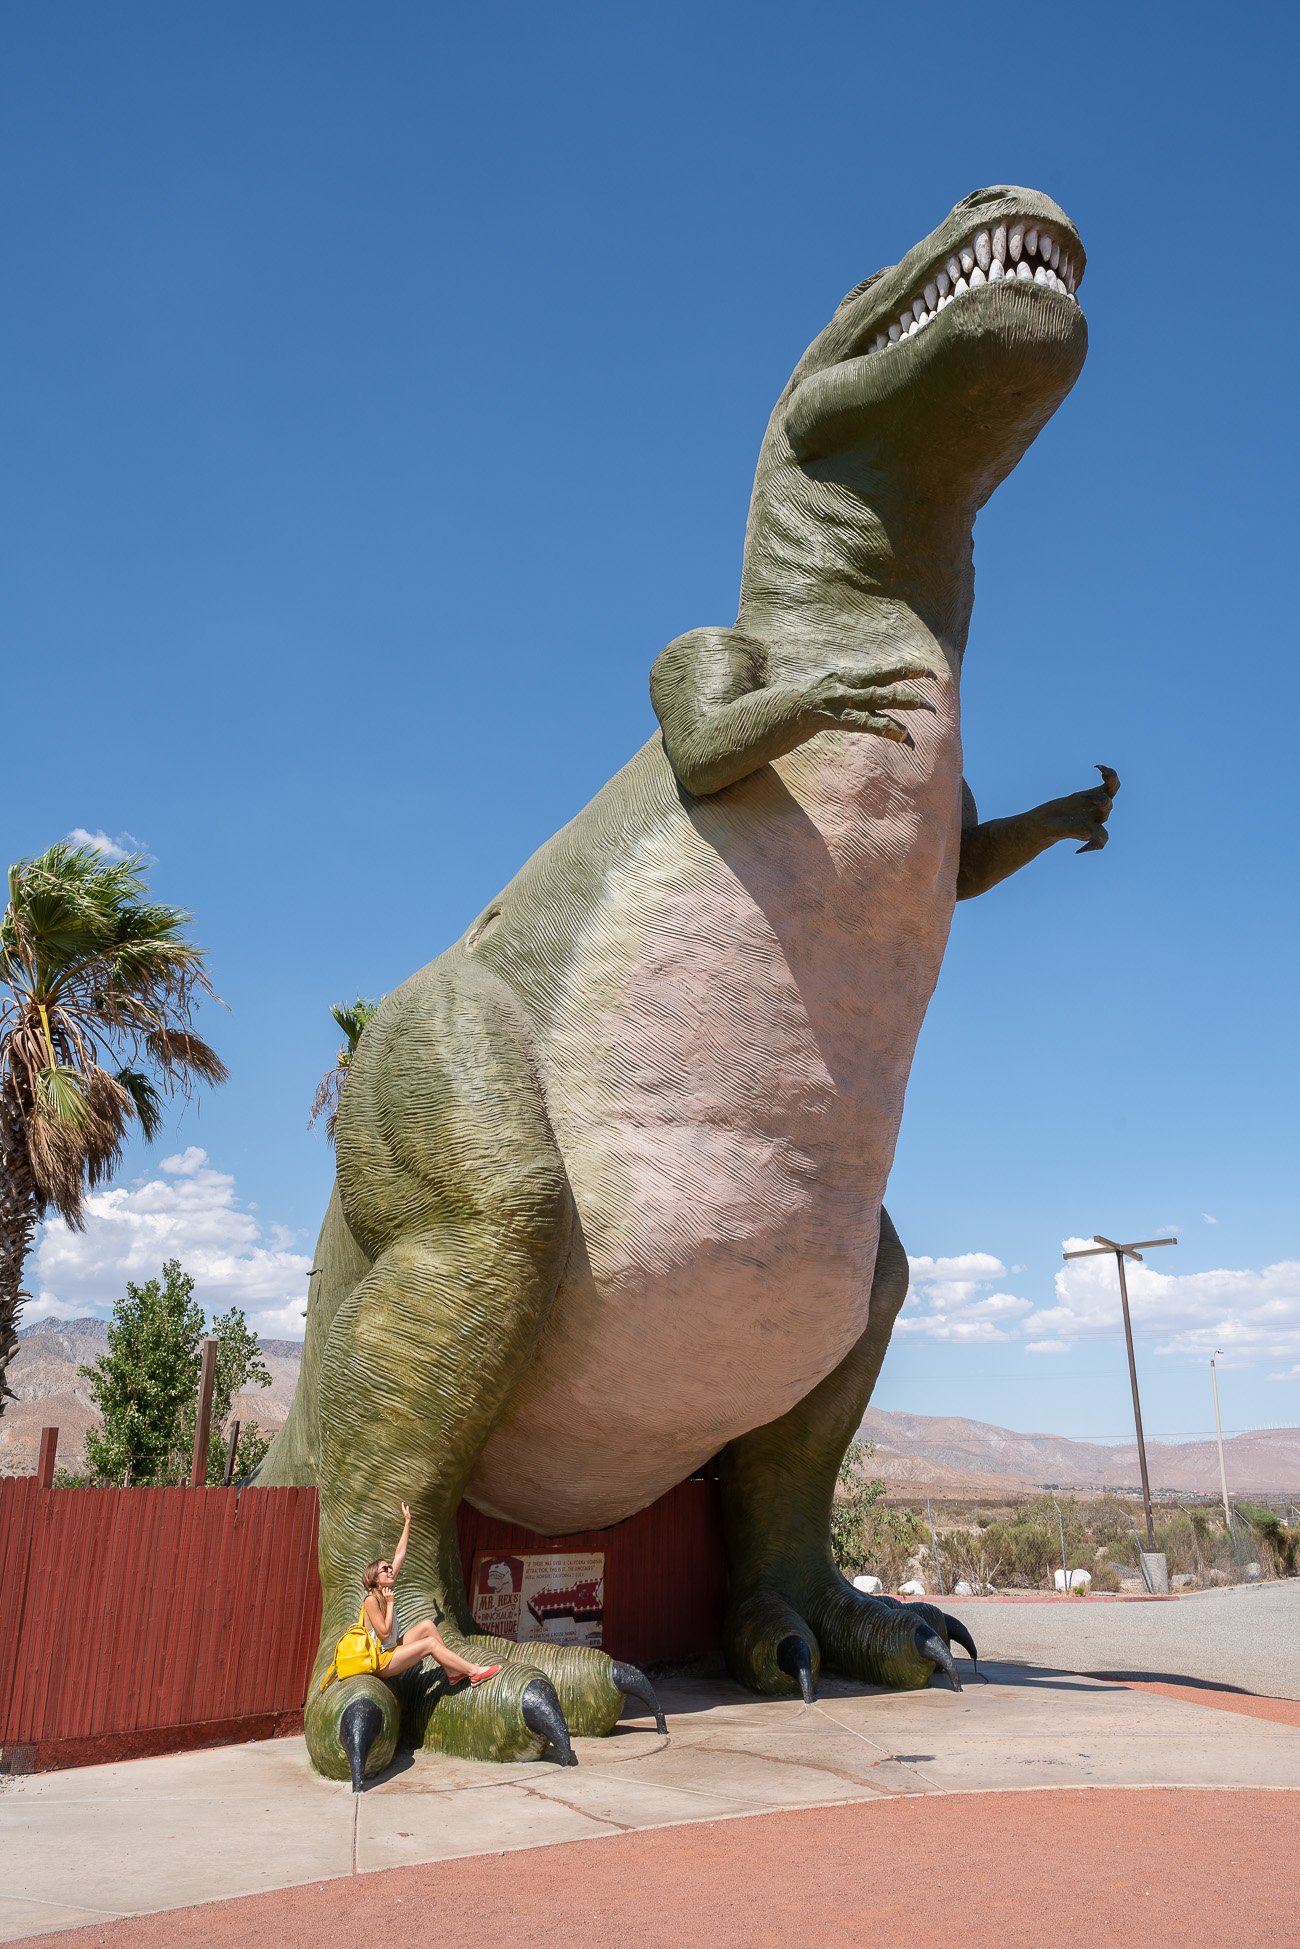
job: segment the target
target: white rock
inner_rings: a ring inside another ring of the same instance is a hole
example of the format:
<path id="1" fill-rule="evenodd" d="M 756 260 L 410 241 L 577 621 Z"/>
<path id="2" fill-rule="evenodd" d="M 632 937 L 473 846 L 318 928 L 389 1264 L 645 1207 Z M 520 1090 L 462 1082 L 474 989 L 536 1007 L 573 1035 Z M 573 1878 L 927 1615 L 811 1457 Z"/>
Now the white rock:
<path id="1" fill-rule="evenodd" d="M 854 1588 L 867 1594 L 874 1594 L 880 1592 L 883 1587 L 881 1579 L 873 1575 L 864 1574 L 853 1577 L 852 1582 Z"/>
<path id="2" fill-rule="evenodd" d="M 1069 1586 L 1071 1590 L 1086 1589 L 1090 1586 L 1092 1579 L 1091 1573 L 1080 1567 L 1069 1572 Z M 1066 1574 L 1063 1570 L 1057 1570 L 1054 1575 L 1055 1588 L 1059 1591 L 1067 1589 Z"/>
<path id="3" fill-rule="evenodd" d="M 965 1580 L 959 1580 L 955 1586 L 953 1595 L 959 1597 L 970 1597 L 978 1594 L 977 1587 Z"/>
<path id="4" fill-rule="evenodd" d="M 915 1596 L 924 1597 L 926 1593 L 924 1584 L 915 1578 L 900 1585 L 898 1594 L 902 1596 Z"/>

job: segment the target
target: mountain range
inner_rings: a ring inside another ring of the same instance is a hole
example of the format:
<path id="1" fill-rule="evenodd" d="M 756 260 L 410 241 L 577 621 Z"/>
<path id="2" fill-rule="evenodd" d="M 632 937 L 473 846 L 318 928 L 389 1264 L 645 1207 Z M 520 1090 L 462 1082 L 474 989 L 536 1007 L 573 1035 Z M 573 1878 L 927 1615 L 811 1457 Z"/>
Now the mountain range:
<path id="1" fill-rule="evenodd" d="M 872 1466 L 899 1500 L 925 1495 L 958 1500 L 1002 1499 L 1035 1489 L 1135 1490 L 1140 1482 L 1135 1444 L 1102 1445 L 1046 1433 L 1022 1433 L 962 1417 L 923 1415 L 869 1408 L 860 1435 L 876 1446 Z M 15 1395 L 0 1418 L 0 1474 L 34 1469 L 40 1429 L 51 1424 L 60 1428 L 59 1461 L 66 1468 L 78 1465 L 85 1432 L 95 1419 L 86 1383 L 77 1370 L 105 1351 L 107 1329 L 103 1320 L 85 1318 L 69 1321 L 41 1321 L 19 1332 L 20 1347 L 9 1372 Z M 1226 1438 L 1224 1448 L 1230 1493 L 1300 1498 L 1300 1428 L 1276 1428 Z M 1219 1488 L 1217 1450 L 1212 1441 L 1147 1444 L 1152 1490 L 1160 1493 L 1215 1495 Z M 270 1431 L 283 1424 L 297 1384 L 302 1343 L 268 1338 L 260 1344 L 272 1385 L 237 1396 L 234 1412 Z"/>

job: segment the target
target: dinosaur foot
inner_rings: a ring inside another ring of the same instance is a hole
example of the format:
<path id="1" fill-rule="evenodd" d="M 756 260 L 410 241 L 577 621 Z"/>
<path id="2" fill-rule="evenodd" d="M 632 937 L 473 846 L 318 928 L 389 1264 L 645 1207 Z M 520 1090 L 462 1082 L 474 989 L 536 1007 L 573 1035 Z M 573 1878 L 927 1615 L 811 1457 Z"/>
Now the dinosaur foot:
<path id="1" fill-rule="evenodd" d="M 649 1680 L 633 1664 L 615 1660 L 601 1650 L 584 1646 L 567 1646 L 535 1642 L 520 1644 L 489 1636 L 474 1635 L 469 1641 L 473 1656 L 510 1666 L 522 1663 L 541 1671 L 553 1687 L 570 1730 L 575 1736 L 600 1737 L 610 1733 L 632 1699 L 655 1720 L 657 1733 L 666 1737 L 667 1723 Z"/>
<path id="2" fill-rule="evenodd" d="M 304 1712 L 304 1735 L 313 1767 L 328 1778 L 351 1781 L 353 1792 L 360 1792 L 364 1778 L 382 1771 L 391 1761 L 397 1744 L 401 1715 L 398 1699 L 392 1688 L 376 1677 L 363 1675 L 334 1683 L 323 1694 L 314 1688 Z"/>
<path id="3" fill-rule="evenodd" d="M 975 1656 L 974 1642 L 962 1624 L 931 1605 L 909 1605 L 860 1593 L 839 1578 L 804 1597 L 806 1616 L 771 1589 L 759 1589 L 733 1608 L 727 1623 L 727 1656 L 734 1677 L 766 1695 L 814 1697 L 819 1671 L 895 1689 L 917 1689 L 928 1684 L 936 1672 L 943 1673 L 954 1690 L 961 1691 L 961 1681 L 949 1645 L 953 1638 Z"/>

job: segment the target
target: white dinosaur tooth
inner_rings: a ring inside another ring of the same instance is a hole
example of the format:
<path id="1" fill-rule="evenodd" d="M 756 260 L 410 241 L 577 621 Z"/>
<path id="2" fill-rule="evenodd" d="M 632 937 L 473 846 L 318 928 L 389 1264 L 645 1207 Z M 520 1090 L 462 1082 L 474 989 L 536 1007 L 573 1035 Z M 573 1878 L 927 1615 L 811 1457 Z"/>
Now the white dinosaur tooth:
<path id="1" fill-rule="evenodd" d="M 1027 262 L 1022 258 L 1016 267 L 1016 278 L 1021 281 L 1032 281 L 1033 275 Z"/>
<path id="2" fill-rule="evenodd" d="M 1026 232 L 1024 238 L 1024 249 L 1026 255 L 1033 256 L 1037 253 L 1038 236 L 1037 227 L 1031 227 Z"/>
<path id="3" fill-rule="evenodd" d="M 954 253 L 948 257 L 946 264 L 947 273 L 954 285 L 962 273 L 962 265 L 958 255 Z"/>
<path id="4" fill-rule="evenodd" d="M 962 245 L 960 253 L 960 263 L 962 272 L 968 277 L 975 264 L 975 258 L 974 251 L 970 244 Z"/>
<path id="5" fill-rule="evenodd" d="M 938 303 L 938 310 L 941 311 L 953 302 L 953 295 L 950 291 L 940 296 Z"/>
<path id="6" fill-rule="evenodd" d="M 969 288 L 967 280 L 964 276 L 959 276 L 956 281 L 954 288 L 954 296 L 963 294 L 967 292 Z"/>
<path id="7" fill-rule="evenodd" d="M 949 294 L 951 287 L 951 278 L 947 270 L 942 270 L 937 273 L 935 282 L 940 297 Z"/>
<path id="8" fill-rule="evenodd" d="M 970 285 L 972 289 L 986 284 L 987 280 L 984 271 L 977 265 L 972 271 L 970 279 Z"/>
<path id="9" fill-rule="evenodd" d="M 996 263 L 1005 265 L 1006 259 L 1007 235 L 1007 227 L 1005 221 L 994 227 L 992 234 L 992 250 L 993 258 Z"/>
<path id="10" fill-rule="evenodd" d="M 1045 264 L 1050 264 L 1053 241 L 1047 232 L 1040 231 L 1039 244 L 1039 254 Z"/>
<path id="11" fill-rule="evenodd" d="M 1033 280 L 1035 284 L 1045 286 L 1049 280 L 1050 274 L 1044 265 L 1039 264 L 1035 269 L 1033 275 Z"/>
<path id="12" fill-rule="evenodd" d="M 900 325 L 896 322 L 891 322 L 888 328 L 887 333 L 888 340 L 892 343 L 897 342 L 901 336 Z"/>
<path id="13" fill-rule="evenodd" d="M 933 311 L 937 305 L 938 288 L 937 281 L 932 280 L 926 283 L 924 290 L 924 295 L 927 309 Z"/>
<path id="14" fill-rule="evenodd" d="M 1024 226 L 1022 222 L 1016 222 L 1009 227 L 1008 236 L 1008 257 L 1010 262 L 1017 262 L 1021 257 L 1024 240 Z"/>
<path id="15" fill-rule="evenodd" d="M 995 256 L 989 270 L 988 277 L 988 283 L 995 283 L 1002 280 L 1007 276 L 1003 263 Z"/>
<path id="16" fill-rule="evenodd" d="M 976 260 L 980 269 L 987 273 L 992 257 L 990 232 L 986 229 L 978 231 L 974 241 L 974 247 Z"/>
<path id="17" fill-rule="evenodd" d="M 1059 241 L 1053 240 L 1050 256 L 1050 265 L 1054 272 L 1059 270 L 1061 258 L 1061 246 Z"/>
<path id="18" fill-rule="evenodd" d="M 874 352 L 879 352 L 885 349 L 889 342 L 887 336 L 883 333 L 879 333 L 876 337 L 872 348 Z"/>
<path id="19" fill-rule="evenodd" d="M 918 297 L 913 301 L 911 309 L 913 318 L 919 321 L 927 308 L 924 297 Z"/>

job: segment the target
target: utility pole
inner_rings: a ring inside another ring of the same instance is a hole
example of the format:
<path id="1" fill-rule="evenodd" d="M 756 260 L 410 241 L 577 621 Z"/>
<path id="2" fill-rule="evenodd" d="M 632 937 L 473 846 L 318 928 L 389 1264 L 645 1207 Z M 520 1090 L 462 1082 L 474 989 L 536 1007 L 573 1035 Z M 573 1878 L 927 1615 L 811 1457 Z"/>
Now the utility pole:
<path id="1" fill-rule="evenodd" d="M 1232 1521 L 1226 1481 L 1226 1475 L 1217 1378 L 1216 1358 L 1225 1350 L 1216 1349 L 1210 1360 L 1216 1425 L 1216 1432 L 1222 1499 L 1226 1523 L 1231 1534 Z"/>
<path id="2" fill-rule="evenodd" d="M 1062 1254 L 1065 1260 L 1113 1254 L 1116 1260 L 1135 1420 L 1138 1453 L 1149 1551 L 1156 1554 L 1159 1548 L 1155 1533 L 1137 1377 L 1125 1268 L 1126 1257 L 1142 1263 L 1142 1250 L 1178 1243 L 1175 1237 L 1122 1244 L 1096 1234 L 1093 1247 Z"/>

